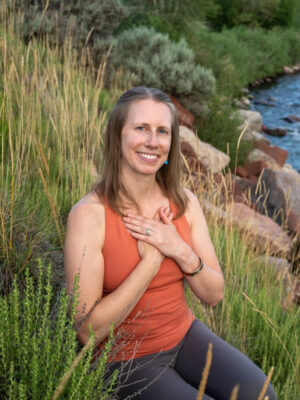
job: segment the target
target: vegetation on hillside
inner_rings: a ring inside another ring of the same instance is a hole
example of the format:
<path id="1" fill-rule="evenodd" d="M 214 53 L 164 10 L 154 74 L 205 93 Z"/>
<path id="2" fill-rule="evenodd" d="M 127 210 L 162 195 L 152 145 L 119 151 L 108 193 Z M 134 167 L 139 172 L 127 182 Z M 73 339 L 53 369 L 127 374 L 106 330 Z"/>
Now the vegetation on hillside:
<path id="1" fill-rule="evenodd" d="M 110 61 L 105 56 L 100 64 L 91 59 L 90 50 L 85 47 L 80 51 L 67 37 L 60 48 L 39 32 L 35 37 L 28 36 L 26 44 L 21 39 L 23 30 L 14 13 L 11 19 L 4 13 L 7 2 L 3 1 L 1 10 L 0 45 L 0 293 L 0 396 L 9 399 L 51 398 L 80 350 L 77 344 L 72 324 L 72 314 L 67 318 L 69 300 L 63 289 L 63 247 L 66 218 L 71 206 L 89 190 L 93 179 L 91 175 L 92 167 L 101 163 L 102 139 L 107 113 L 126 85 L 120 73 L 109 87 L 105 80 L 105 63 Z M 266 264 L 270 254 L 267 241 L 262 259 L 253 245 L 253 237 L 239 234 L 229 223 L 222 227 L 216 216 L 210 215 L 208 221 L 211 235 L 226 278 L 226 293 L 224 301 L 213 310 L 200 304 L 189 292 L 188 297 L 196 315 L 218 334 L 244 352 L 267 373 L 274 366 L 272 382 L 281 400 L 299 399 L 300 342 L 299 306 L 294 305 L 284 278 Z M 187 45 L 194 53 L 196 64 L 213 70 L 216 79 L 218 97 L 210 98 L 210 111 L 204 120 L 199 120 L 199 133 L 205 135 L 205 139 L 226 143 L 236 124 L 231 118 L 230 102 L 223 102 L 221 94 L 234 92 L 247 82 L 238 72 L 241 67 L 254 78 L 255 73 L 245 65 L 247 60 L 239 40 L 254 48 L 251 54 L 260 49 L 261 54 L 255 68 L 264 67 L 264 53 L 283 50 L 284 58 L 275 65 L 277 69 L 288 58 L 296 60 L 299 50 L 298 31 L 290 29 L 283 31 L 278 28 L 269 31 L 268 47 L 263 47 L 265 31 L 261 28 L 250 31 L 242 26 L 215 33 L 200 23 L 199 34 L 206 46 L 197 46 L 192 39 L 192 24 L 189 29 L 182 18 L 182 32 L 189 32 L 185 38 Z M 89 369 L 92 348 L 88 348 L 59 398 L 97 398 L 94 393 L 103 397 L 110 392 L 110 383 L 95 386 L 104 376 L 105 352 L 98 370 Z M 207 194 L 214 205 L 219 205 L 220 194 L 212 183 L 211 189 L 196 192 L 202 202 Z M 284 51 L 281 40 L 275 47 L 275 38 L 286 34 L 289 44 Z M 181 7 L 181 2 L 159 2 L 161 7 Z M 130 27 L 118 27 L 120 31 L 111 33 L 116 38 Z M 181 41 L 175 35 L 169 46 Z M 209 12 L 213 12 L 216 2 L 210 1 L 211 8 Z M 178 17 L 177 10 L 173 8 L 174 19 Z M 46 266 L 52 263 L 52 275 Z M 235 87 L 234 79 L 241 79 Z M 198 3 L 189 0 L 186 5 Z M 226 61 L 227 52 L 232 59 Z M 229 149 L 234 148 L 234 139 Z M 218 57 L 212 57 L 215 50 Z"/>

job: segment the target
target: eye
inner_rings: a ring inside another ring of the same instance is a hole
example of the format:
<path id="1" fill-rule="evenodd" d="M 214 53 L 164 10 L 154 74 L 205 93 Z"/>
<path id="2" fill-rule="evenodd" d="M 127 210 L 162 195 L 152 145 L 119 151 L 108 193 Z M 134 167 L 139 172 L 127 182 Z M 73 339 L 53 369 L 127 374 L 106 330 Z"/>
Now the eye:
<path id="1" fill-rule="evenodd" d="M 162 134 L 168 134 L 168 131 L 162 128 L 160 130 L 159 128 L 159 133 Z"/>
<path id="2" fill-rule="evenodd" d="M 136 129 L 140 131 L 144 131 L 145 129 L 145 127 L 143 126 L 138 126 Z"/>

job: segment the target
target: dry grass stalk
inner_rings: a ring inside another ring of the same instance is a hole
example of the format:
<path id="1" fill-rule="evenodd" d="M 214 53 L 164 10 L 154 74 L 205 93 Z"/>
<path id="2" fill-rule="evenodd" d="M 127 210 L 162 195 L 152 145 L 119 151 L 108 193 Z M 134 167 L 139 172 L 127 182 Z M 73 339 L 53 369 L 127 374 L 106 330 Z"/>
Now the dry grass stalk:
<path id="1" fill-rule="evenodd" d="M 57 230 L 58 235 L 61 243 L 61 247 L 63 248 L 63 241 L 60 228 L 59 225 L 59 223 L 53 200 L 51 195 L 48 189 L 46 181 L 43 174 L 42 170 L 39 167 L 39 173 L 41 177 L 44 189 L 47 196 L 48 197 L 52 213 L 55 223 Z"/>
<path id="2" fill-rule="evenodd" d="M 230 397 L 230 400 L 236 400 L 238 399 L 238 395 L 239 385 L 235 385 L 233 389 Z"/>
<path id="3" fill-rule="evenodd" d="M 268 374 L 267 378 L 264 384 L 261 392 L 258 398 L 258 400 L 263 400 L 264 398 L 264 396 L 267 390 L 267 388 L 270 382 L 274 369 L 274 367 L 272 367 Z"/>
<path id="4" fill-rule="evenodd" d="M 203 396 L 205 392 L 205 388 L 206 386 L 210 368 L 211 367 L 212 357 L 212 343 L 209 343 L 208 348 L 206 359 L 206 363 L 204 368 L 201 381 L 199 387 L 198 395 L 197 396 L 197 400 L 202 400 Z"/>

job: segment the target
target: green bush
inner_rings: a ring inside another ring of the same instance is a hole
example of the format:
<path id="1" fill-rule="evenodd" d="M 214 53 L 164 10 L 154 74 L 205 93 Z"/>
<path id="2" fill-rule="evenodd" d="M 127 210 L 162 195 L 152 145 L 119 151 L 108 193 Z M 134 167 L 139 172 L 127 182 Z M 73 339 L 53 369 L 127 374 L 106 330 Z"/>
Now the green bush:
<path id="1" fill-rule="evenodd" d="M 211 68 L 216 79 L 218 93 L 229 95 L 238 95 L 241 88 L 246 86 L 257 79 L 272 75 L 282 71 L 282 67 L 299 61 L 300 55 L 300 35 L 298 31 L 294 29 L 288 29 L 277 28 L 267 31 L 261 28 L 252 29 L 242 26 L 238 26 L 231 29 L 223 29 L 222 32 L 213 32 L 202 26 L 198 25 L 197 33 L 192 35 L 192 29 L 188 34 L 188 43 L 194 50 L 196 62 L 207 68 Z"/>
<path id="2" fill-rule="evenodd" d="M 210 143 L 211 145 L 229 155 L 230 159 L 230 164 L 229 166 L 232 170 L 237 165 L 243 164 L 245 159 L 246 154 L 250 151 L 252 146 L 249 142 L 241 141 L 238 148 L 239 137 L 241 133 L 240 129 L 238 129 L 241 124 L 239 120 L 235 117 L 234 110 L 228 98 L 221 98 L 216 96 L 209 102 L 209 111 L 205 118 L 202 120 L 198 130 L 198 136 L 202 141 Z"/>
<path id="3" fill-rule="evenodd" d="M 77 48 L 80 48 L 87 44 L 96 54 L 101 56 L 102 51 L 106 51 L 108 41 L 109 43 L 114 30 L 119 25 L 120 21 L 128 15 L 128 10 L 121 0 L 110 0 L 102 1 L 92 0 L 88 1 L 80 0 L 54 0 L 50 1 L 46 9 L 46 2 L 41 0 L 14 0 L 14 7 L 19 8 L 24 15 L 23 36 L 27 41 L 34 36 L 47 36 L 51 43 L 62 45 L 66 37 L 71 37 L 73 45 Z"/>
<path id="4" fill-rule="evenodd" d="M 215 4 L 220 7 L 220 11 L 209 16 L 210 22 L 214 28 L 221 30 L 224 26 L 231 27 L 242 24 L 254 27 L 260 26 L 268 29 L 277 25 L 284 26 L 291 26 L 294 22 L 296 10 L 298 5 L 297 0 L 262 0 L 258 1 L 238 0 L 225 1 L 223 0 L 215 0 Z"/>
<path id="5" fill-rule="evenodd" d="M 74 326 L 74 320 L 76 301 L 76 295 L 70 303 L 70 298 L 64 290 L 60 292 L 55 303 L 54 291 L 50 283 L 51 277 L 51 268 L 47 267 L 47 272 L 43 272 L 44 268 L 40 263 L 38 280 L 35 285 L 27 270 L 25 286 L 21 291 L 15 280 L 13 289 L 9 295 L 0 298 L 0 395 L 1 399 L 16 400 L 52 399 L 63 378 L 67 372 L 72 372 L 64 387 L 63 391 L 59 398 L 84 400 L 108 399 L 112 393 L 115 375 L 108 380 L 105 376 L 105 367 L 111 347 L 112 340 L 109 341 L 98 362 L 92 364 L 94 337 L 90 345 L 78 356 L 79 347 Z M 74 367 L 73 361 L 78 357 L 79 364 Z"/>
<path id="6" fill-rule="evenodd" d="M 171 95 L 179 98 L 186 107 L 193 112 L 200 114 L 204 112 L 206 108 L 206 102 L 214 92 L 215 86 L 215 80 L 210 70 L 204 68 L 196 64 L 193 51 L 187 45 L 186 41 L 182 39 L 177 43 L 171 42 L 168 36 L 157 32 L 154 29 L 145 27 L 136 27 L 134 29 L 122 32 L 117 38 L 110 59 L 110 63 L 115 71 L 122 70 L 124 79 L 131 82 L 132 85 L 142 85 L 159 88 Z M 111 74 L 111 79 L 115 79 L 115 74 Z"/>
<path id="7" fill-rule="evenodd" d="M 130 13 L 128 17 L 123 20 L 117 30 L 119 32 L 130 29 L 137 26 L 145 26 L 154 28 L 157 31 L 164 34 L 168 34 L 171 40 L 178 41 L 185 35 L 185 30 L 187 25 L 193 24 L 197 21 L 206 21 L 210 16 L 218 14 L 220 11 L 220 7 L 215 4 L 215 0 L 187 0 L 183 2 L 176 0 L 160 1 L 158 2 L 154 0 L 147 1 L 133 0 L 123 0 L 123 3 L 130 7 Z"/>

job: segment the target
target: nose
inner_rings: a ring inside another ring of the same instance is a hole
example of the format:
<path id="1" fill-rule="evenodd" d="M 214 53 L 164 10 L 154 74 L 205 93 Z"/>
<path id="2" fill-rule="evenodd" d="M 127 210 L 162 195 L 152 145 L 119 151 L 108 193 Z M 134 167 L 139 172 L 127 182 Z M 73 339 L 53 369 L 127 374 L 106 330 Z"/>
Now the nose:
<path id="1" fill-rule="evenodd" d="M 149 130 L 147 137 L 147 145 L 150 147 L 156 148 L 158 145 L 158 140 L 157 133 L 155 131 Z"/>

